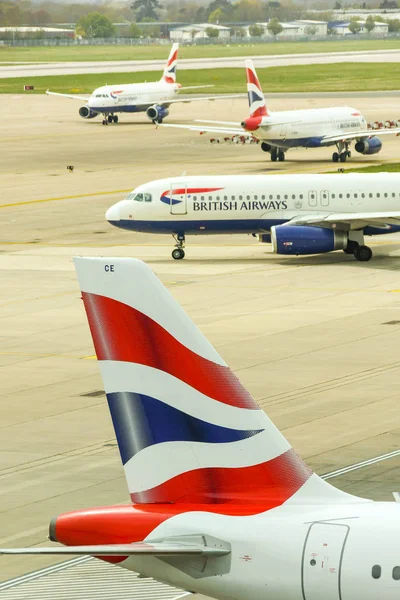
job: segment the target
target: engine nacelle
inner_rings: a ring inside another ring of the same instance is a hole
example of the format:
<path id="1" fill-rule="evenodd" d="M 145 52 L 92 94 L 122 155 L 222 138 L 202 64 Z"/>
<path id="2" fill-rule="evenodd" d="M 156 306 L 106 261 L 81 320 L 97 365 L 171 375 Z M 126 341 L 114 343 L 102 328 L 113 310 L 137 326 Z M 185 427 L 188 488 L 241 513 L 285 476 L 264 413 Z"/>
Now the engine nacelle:
<path id="1" fill-rule="evenodd" d="M 272 249 L 274 253 L 288 255 L 303 255 L 323 253 L 346 248 L 348 241 L 346 232 L 316 227 L 302 226 L 279 225 L 271 227 L 271 235 Z"/>
<path id="2" fill-rule="evenodd" d="M 261 145 L 261 149 L 265 152 L 270 152 L 272 148 L 273 147 L 269 144 L 265 142 L 262 142 Z"/>
<path id="3" fill-rule="evenodd" d="M 381 141 L 376 135 L 368 139 L 359 140 L 355 145 L 355 150 L 360 153 L 364 155 L 371 155 L 380 152 L 382 145 Z"/>
<path id="4" fill-rule="evenodd" d="M 156 105 L 149 107 L 146 112 L 147 117 L 154 122 L 162 122 L 162 121 L 165 117 L 169 115 L 169 110 L 166 108 L 162 106 Z"/>
<path id="5" fill-rule="evenodd" d="M 89 119 L 96 117 L 99 113 L 92 110 L 86 105 L 83 106 L 79 108 L 79 114 L 82 118 Z"/>

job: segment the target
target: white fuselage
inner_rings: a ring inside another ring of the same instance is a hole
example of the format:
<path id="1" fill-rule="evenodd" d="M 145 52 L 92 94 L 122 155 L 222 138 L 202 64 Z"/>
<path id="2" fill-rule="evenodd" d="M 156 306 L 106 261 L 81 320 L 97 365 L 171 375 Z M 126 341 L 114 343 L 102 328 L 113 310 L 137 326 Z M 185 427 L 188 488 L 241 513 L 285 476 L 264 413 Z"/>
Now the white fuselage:
<path id="1" fill-rule="evenodd" d="M 395 503 L 375 503 L 349 497 L 351 502 L 342 504 L 304 505 L 294 499 L 279 507 L 262 514 L 244 517 L 228 516 L 192 511 L 173 517 L 154 530 L 147 539 L 192 534 L 207 534 L 231 544 L 230 564 L 221 570 L 223 574 L 202 574 L 200 570 L 197 577 L 186 574 L 177 566 L 155 558 L 129 558 L 120 565 L 182 588 L 223 600 L 396 600 L 400 593 L 400 506 Z M 214 563 L 215 573 L 218 573 L 218 563 Z"/>
<path id="2" fill-rule="evenodd" d="M 147 110 L 148 107 L 156 105 L 168 106 L 168 101 L 176 97 L 179 91 L 180 85 L 176 83 L 168 83 L 162 80 L 157 82 L 103 86 L 95 90 L 88 101 L 87 105 L 92 111 L 100 113 L 133 112 L 139 112 Z"/>
<path id="3" fill-rule="evenodd" d="M 323 139 L 329 136 L 352 134 L 358 131 L 365 131 L 367 127 L 366 119 L 358 110 L 351 107 L 333 107 L 317 109 L 297 110 L 272 113 L 270 117 L 263 117 L 259 127 L 253 130 L 253 135 L 259 139 L 285 149 L 297 146 L 318 147 L 335 143 Z"/>
<path id="4" fill-rule="evenodd" d="M 372 174 L 292 175 L 254 176 L 206 176 L 182 177 L 159 180 L 139 186 L 125 199 L 111 207 L 105 216 L 110 223 L 124 229 L 154 233 L 192 234 L 233 233 L 268 233 L 272 226 L 282 224 L 305 214 L 320 217 L 336 213 L 364 213 L 397 211 L 400 204 L 400 174 L 392 173 Z M 377 233 L 388 233 L 396 231 L 396 226 L 382 227 Z M 357 222 L 349 229 L 363 229 Z"/>

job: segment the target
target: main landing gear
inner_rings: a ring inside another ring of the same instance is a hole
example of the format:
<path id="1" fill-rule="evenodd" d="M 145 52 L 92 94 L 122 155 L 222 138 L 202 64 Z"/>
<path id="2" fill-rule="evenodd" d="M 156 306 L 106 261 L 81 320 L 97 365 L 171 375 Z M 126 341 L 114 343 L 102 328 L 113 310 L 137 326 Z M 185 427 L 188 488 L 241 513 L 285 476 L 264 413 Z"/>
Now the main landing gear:
<path id="1" fill-rule="evenodd" d="M 285 153 L 283 149 L 279 149 L 275 147 L 274 146 L 271 150 L 271 161 L 275 162 L 276 161 L 284 161 L 285 159 Z"/>
<path id="2" fill-rule="evenodd" d="M 341 141 L 336 144 L 337 150 L 337 152 L 332 153 L 332 161 L 335 162 L 346 162 L 347 158 L 351 158 L 351 153 L 349 150 L 349 144 L 350 143 Z"/>
<path id="3" fill-rule="evenodd" d="M 106 126 L 111 123 L 114 122 L 114 123 L 118 123 L 118 116 L 113 114 L 106 114 L 105 113 L 104 118 L 102 121 L 103 126 Z"/>
<path id="4" fill-rule="evenodd" d="M 367 262 L 372 259 L 373 254 L 371 248 L 363 244 L 363 236 L 361 245 L 357 241 L 349 240 L 347 246 L 343 251 L 347 254 L 353 254 L 356 260 L 363 262 Z"/>
<path id="5" fill-rule="evenodd" d="M 178 260 L 182 260 L 185 256 L 184 246 L 185 244 L 185 235 L 183 234 L 178 234 L 175 236 L 173 236 L 176 242 L 175 247 L 172 252 L 171 254 L 173 259 Z"/>

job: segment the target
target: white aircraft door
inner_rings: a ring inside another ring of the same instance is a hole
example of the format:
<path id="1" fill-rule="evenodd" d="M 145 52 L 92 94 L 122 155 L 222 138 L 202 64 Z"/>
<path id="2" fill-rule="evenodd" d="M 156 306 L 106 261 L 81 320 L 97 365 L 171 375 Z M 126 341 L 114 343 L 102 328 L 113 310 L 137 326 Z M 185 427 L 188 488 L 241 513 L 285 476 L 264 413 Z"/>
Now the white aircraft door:
<path id="1" fill-rule="evenodd" d="M 303 600 L 342 600 L 341 593 L 341 581 L 340 583 L 342 558 L 345 545 L 349 530 L 347 525 L 328 523 L 315 523 L 310 526 L 306 539 L 303 553 L 302 578 Z"/>
<path id="2" fill-rule="evenodd" d="M 316 207 L 317 205 L 317 192 L 314 190 L 310 190 L 308 194 L 308 202 L 310 207 Z"/>
<path id="3" fill-rule="evenodd" d="M 329 206 L 330 197 L 329 196 L 329 191 L 327 190 L 322 190 L 320 193 L 320 202 L 321 206 L 325 207 Z"/>
<path id="4" fill-rule="evenodd" d="M 187 214 L 187 187 L 186 183 L 178 182 L 172 182 L 170 188 L 170 213 L 176 215 L 182 215 Z"/>

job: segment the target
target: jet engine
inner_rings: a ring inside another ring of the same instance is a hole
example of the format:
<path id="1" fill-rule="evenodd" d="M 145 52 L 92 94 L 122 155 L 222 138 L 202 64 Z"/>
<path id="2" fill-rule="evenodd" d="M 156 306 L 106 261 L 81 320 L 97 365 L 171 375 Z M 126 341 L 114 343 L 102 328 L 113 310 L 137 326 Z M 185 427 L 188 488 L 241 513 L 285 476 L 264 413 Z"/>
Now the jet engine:
<path id="1" fill-rule="evenodd" d="M 366 139 L 359 140 L 355 145 L 355 150 L 360 153 L 364 155 L 369 155 L 379 153 L 382 147 L 382 142 L 377 136 L 373 136 L 373 137 Z"/>
<path id="2" fill-rule="evenodd" d="M 156 105 L 149 107 L 146 112 L 147 117 L 154 122 L 158 122 L 161 123 L 164 118 L 169 115 L 169 110 L 166 108 L 162 106 Z"/>
<path id="3" fill-rule="evenodd" d="M 79 114 L 82 118 L 89 119 L 96 117 L 99 113 L 92 110 L 86 105 L 83 106 L 79 108 Z"/>
<path id="4" fill-rule="evenodd" d="M 262 142 L 261 145 L 261 149 L 265 152 L 270 152 L 272 148 L 273 147 L 269 144 L 265 142 Z"/>
<path id="5" fill-rule="evenodd" d="M 271 235 L 272 249 L 274 253 L 288 255 L 303 255 L 323 253 L 346 248 L 348 243 L 347 232 L 318 227 L 302 226 L 279 225 L 271 227 Z"/>

